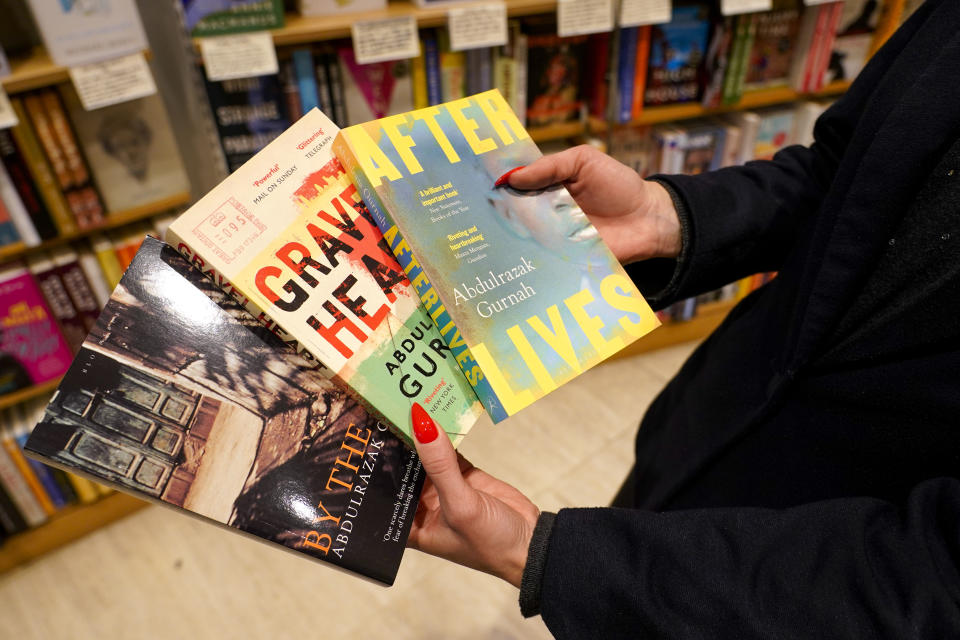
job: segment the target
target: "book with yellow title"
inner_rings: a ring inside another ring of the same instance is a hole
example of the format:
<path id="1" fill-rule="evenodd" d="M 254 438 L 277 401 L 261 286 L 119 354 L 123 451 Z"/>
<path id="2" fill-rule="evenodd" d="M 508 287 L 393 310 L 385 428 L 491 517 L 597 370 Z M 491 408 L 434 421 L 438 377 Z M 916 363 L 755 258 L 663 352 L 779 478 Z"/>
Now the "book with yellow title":
<path id="1" fill-rule="evenodd" d="M 314 357 L 328 375 L 350 387 L 357 399 L 397 428 L 397 432 L 411 443 L 410 407 L 415 401 L 426 407 L 456 445 L 484 410 L 459 369 L 452 350 L 446 345 L 376 226 L 331 148 L 338 127 L 317 109 L 312 110 L 173 222 L 165 239 L 293 347 Z"/>
<path id="2" fill-rule="evenodd" d="M 496 90 L 343 129 L 333 147 L 435 323 L 494 422 L 510 416 L 655 328 L 660 322 L 564 186 L 557 185 L 539 191 L 520 191 L 494 184 L 506 171 L 534 162 L 541 154 L 501 94 Z"/>

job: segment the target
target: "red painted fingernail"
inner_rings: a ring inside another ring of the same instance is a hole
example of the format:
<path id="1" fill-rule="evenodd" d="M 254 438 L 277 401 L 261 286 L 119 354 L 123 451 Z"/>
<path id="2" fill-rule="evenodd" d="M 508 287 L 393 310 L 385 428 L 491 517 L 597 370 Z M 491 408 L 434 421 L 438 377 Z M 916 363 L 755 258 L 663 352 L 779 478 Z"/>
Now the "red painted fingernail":
<path id="1" fill-rule="evenodd" d="M 411 409 L 411 415 L 414 433 L 417 439 L 421 443 L 429 443 L 436 439 L 438 435 L 438 429 L 433 419 L 419 403 L 414 402 Z"/>
<path id="2" fill-rule="evenodd" d="M 526 166 L 522 166 L 511 169 L 498 178 L 495 183 L 494 187 L 499 187 L 504 185 L 508 183 L 509 176 L 515 172 L 525 167 Z"/>

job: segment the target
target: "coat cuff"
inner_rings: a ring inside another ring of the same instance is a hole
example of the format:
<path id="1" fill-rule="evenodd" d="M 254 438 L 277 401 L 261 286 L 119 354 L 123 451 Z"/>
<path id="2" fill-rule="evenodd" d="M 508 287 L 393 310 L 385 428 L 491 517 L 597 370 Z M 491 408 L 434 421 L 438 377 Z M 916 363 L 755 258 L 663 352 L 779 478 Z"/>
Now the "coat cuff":
<path id="1" fill-rule="evenodd" d="M 667 191 L 678 214 L 681 236 L 681 251 L 677 258 L 655 258 L 625 265 L 625 269 L 653 309 L 661 309 L 675 301 L 692 251 L 692 225 L 689 209 L 679 192 L 673 188 L 669 182 L 654 177 L 649 179 L 661 185 Z"/>
<path id="2" fill-rule="evenodd" d="M 528 617 L 539 615 L 541 602 L 541 590 L 549 540 L 556 517 L 555 513 L 542 511 L 535 526 L 528 549 L 527 561 L 523 572 L 519 597 L 519 603 L 522 615 Z"/>

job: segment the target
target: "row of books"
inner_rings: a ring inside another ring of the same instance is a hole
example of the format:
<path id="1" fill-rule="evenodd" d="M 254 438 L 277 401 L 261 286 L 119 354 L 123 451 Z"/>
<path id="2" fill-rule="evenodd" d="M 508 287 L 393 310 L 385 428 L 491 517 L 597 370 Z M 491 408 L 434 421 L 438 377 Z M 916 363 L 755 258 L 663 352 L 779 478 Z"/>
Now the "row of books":
<path id="1" fill-rule="evenodd" d="M 0 543 L 5 538 L 42 524 L 68 506 L 93 502 L 112 491 L 103 485 L 70 473 L 50 467 L 24 455 L 23 448 L 34 426 L 43 413 L 48 400 L 44 396 L 0 412 Z"/>
<path id="2" fill-rule="evenodd" d="M 131 210 L 188 192 L 190 187 L 161 97 L 155 95 L 91 111 L 84 110 L 73 88 L 66 84 L 12 96 L 11 102 L 20 122 L 12 128 L 0 130 L 0 246 L 21 242 L 29 247 L 59 236 L 67 236 L 102 226 L 115 213 Z"/>
<path id="3" fill-rule="evenodd" d="M 675 4 L 671 23 L 622 29 L 613 34 L 594 35 L 591 46 L 596 47 L 597 72 L 607 67 L 607 85 L 595 87 L 589 99 L 591 115 L 622 123 L 637 119 L 645 107 L 682 102 L 700 102 L 707 108 L 736 104 L 746 91 L 786 86 L 800 92 L 815 92 L 835 81 L 851 81 L 902 19 L 903 1 L 849 0 L 806 6 L 798 0 L 776 0 L 772 11 L 721 17 L 714 3 Z M 603 60 L 603 51 L 609 51 L 610 62 Z"/>
<path id="4" fill-rule="evenodd" d="M 47 251 L 33 251 L 23 260 L 9 263 L 0 270 L 0 356 L 4 364 L 0 370 L 0 395 L 56 379 L 64 374 L 88 333 L 95 324 L 100 312 L 147 233 L 160 234 L 169 222 L 169 217 L 159 217 L 154 222 L 134 224 L 108 234 L 96 234 L 70 245 L 63 245 Z"/>
<path id="5" fill-rule="evenodd" d="M 674 174 L 694 174 L 760 159 L 769 159 L 779 150 L 792 144 L 808 145 L 813 142 L 813 123 L 828 106 L 827 101 L 805 101 L 794 105 L 778 107 L 757 111 L 745 111 L 673 125 L 633 126 L 618 129 L 616 137 L 612 135 L 607 152 L 645 177 L 659 173 Z M 678 302 L 657 313 L 662 323 L 686 321 L 695 318 L 701 305 L 713 302 L 736 302 L 769 280 L 773 274 L 758 274 L 730 284 L 716 291 Z"/>

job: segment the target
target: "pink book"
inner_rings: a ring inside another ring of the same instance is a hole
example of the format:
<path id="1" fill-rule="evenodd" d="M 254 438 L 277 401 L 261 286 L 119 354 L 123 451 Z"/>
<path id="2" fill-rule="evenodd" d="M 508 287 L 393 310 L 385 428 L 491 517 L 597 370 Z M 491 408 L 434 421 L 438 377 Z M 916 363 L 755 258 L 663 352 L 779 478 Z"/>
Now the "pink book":
<path id="1" fill-rule="evenodd" d="M 21 264 L 12 264 L 0 270 L 0 393 L 6 393 L 33 384 L 38 384 L 57 378 L 65 373 L 72 360 L 72 354 L 42 294 L 27 268 Z"/>

